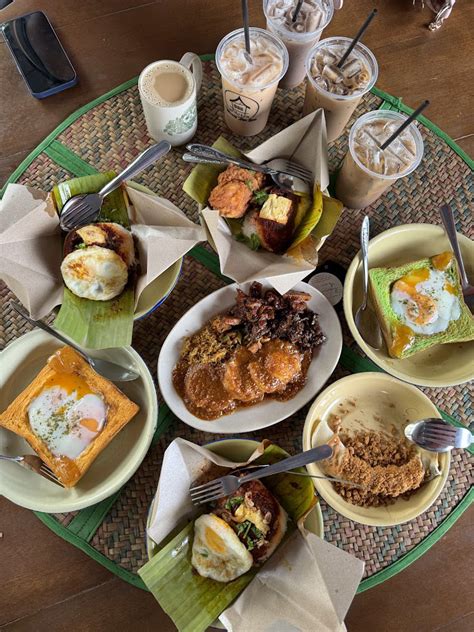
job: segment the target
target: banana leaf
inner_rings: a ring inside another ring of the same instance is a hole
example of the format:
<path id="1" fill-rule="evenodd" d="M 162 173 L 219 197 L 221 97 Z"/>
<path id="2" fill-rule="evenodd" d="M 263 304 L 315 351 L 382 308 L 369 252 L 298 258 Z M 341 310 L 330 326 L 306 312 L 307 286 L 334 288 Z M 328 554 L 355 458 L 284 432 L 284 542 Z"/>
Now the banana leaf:
<path id="1" fill-rule="evenodd" d="M 191 559 L 194 522 L 190 522 L 176 533 L 157 553 L 152 559 L 139 570 L 139 574 L 162 608 L 171 618 L 180 632 L 204 632 L 216 619 L 237 597 L 259 571 L 255 567 L 232 582 L 222 583 L 201 576 L 192 568 Z M 293 522 L 289 528 L 291 532 L 317 502 L 311 479 L 284 473 L 265 478 L 264 483 L 269 488 L 285 509 Z M 271 443 L 254 463 L 263 464 L 276 462 L 289 456 L 284 450 Z M 305 472 L 304 468 L 300 468 L 295 471 Z"/>
<path id="2" fill-rule="evenodd" d="M 119 296 L 107 301 L 94 301 L 78 297 L 65 287 L 62 304 L 54 323 L 55 328 L 63 332 L 80 345 L 87 348 L 96 349 L 125 346 L 131 344 L 133 328 L 134 304 L 134 287 L 128 285 Z M 97 192 L 116 175 L 113 171 L 101 174 L 87 176 L 66 181 L 54 187 L 52 193 L 59 215 L 66 201 L 74 195 Z M 125 192 L 120 188 L 105 197 L 99 220 L 115 222 L 129 228 L 128 204 Z"/>

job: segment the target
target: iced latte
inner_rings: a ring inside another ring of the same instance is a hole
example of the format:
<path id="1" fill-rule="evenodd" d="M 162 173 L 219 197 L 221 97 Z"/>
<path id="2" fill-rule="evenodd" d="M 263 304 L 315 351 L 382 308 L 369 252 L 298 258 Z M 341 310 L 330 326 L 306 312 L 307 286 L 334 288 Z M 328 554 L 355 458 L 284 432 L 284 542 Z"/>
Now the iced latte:
<path id="1" fill-rule="evenodd" d="M 328 142 L 333 141 L 341 135 L 351 116 L 362 97 L 375 84 L 378 74 L 378 67 L 375 58 L 369 49 L 359 42 L 339 69 L 338 64 L 349 46 L 352 40 L 344 37 L 335 37 L 322 40 L 308 53 L 306 65 L 307 77 L 307 86 L 303 111 L 305 115 L 319 108 L 323 108 L 325 112 Z"/>
<path id="2" fill-rule="evenodd" d="M 407 117 L 397 112 L 378 110 L 362 115 L 354 124 L 351 130 L 349 140 L 349 149 L 337 178 L 336 187 L 336 197 L 342 201 L 346 207 L 357 209 L 365 208 L 371 204 L 398 179 L 411 173 L 419 164 L 423 155 L 423 142 L 420 132 L 413 122 L 382 151 L 381 145 L 400 127 Z"/>
<path id="3" fill-rule="evenodd" d="M 222 80 L 225 122 L 236 135 L 252 136 L 262 131 L 266 125 L 278 83 L 288 68 L 288 53 L 283 43 L 274 35 L 260 28 L 250 27 L 250 58 L 246 52 L 243 28 L 230 33 L 219 43 L 216 53 L 216 61 Z"/>
<path id="4" fill-rule="evenodd" d="M 309 50 L 319 41 L 322 31 L 329 23 L 333 17 L 334 9 L 333 0 L 304 0 L 295 20 L 295 11 L 299 0 L 263 0 L 263 7 L 267 22 L 267 29 L 281 38 L 289 53 L 289 64 L 287 72 L 280 82 L 280 87 L 289 88 L 297 87 L 304 79 L 306 72 L 305 63 Z"/>

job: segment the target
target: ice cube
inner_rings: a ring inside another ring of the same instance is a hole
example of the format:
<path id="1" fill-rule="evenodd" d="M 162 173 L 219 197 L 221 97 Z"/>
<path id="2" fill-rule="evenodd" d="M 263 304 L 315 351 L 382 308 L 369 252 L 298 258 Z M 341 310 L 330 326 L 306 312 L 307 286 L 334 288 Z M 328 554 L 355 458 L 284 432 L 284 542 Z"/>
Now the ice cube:
<path id="1" fill-rule="evenodd" d="M 356 58 L 345 62 L 342 67 L 341 70 L 345 78 L 351 78 L 358 74 L 363 69 L 363 65 L 361 61 Z"/>
<path id="2" fill-rule="evenodd" d="M 340 70 L 335 66 L 325 65 L 322 71 L 322 75 L 328 79 L 331 82 L 335 84 L 342 83 L 344 77 Z"/>

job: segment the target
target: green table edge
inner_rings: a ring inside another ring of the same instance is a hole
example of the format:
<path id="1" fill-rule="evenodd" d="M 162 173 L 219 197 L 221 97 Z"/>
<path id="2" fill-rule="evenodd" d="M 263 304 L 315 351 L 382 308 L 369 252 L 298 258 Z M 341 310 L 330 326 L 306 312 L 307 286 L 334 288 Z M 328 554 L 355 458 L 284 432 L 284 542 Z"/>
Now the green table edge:
<path id="1" fill-rule="evenodd" d="M 51 515 L 41 512 L 34 512 L 39 519 L 50 529 L 59 536 L 83 551 L 89 556 L 120 578 L 139 588 L 147 590 L 140 577 L 118 565 L 92 547 L 90 541 L 101 522 L 122 491 L 122 489 L 95 506 L 82 510 L 66 528 Z M 137 84 L 138 77 L 134 77 L 81 107 L 71 114 L 46 137 L 19 165 L 12 173 L 0 190 L 1 199 L 8 184 L 16 182 L 37 156 L 43 152 L 54 162 L 76 176 L 89 175 L 96 172 L 94 168 L 55 138 L 85 113 L 110 98 L 119 94 Z M 447 517 L 425 539 L 388 567 L 367 578 L 360 583 L 357 592 L 360 593 L 385 581 L 404 569 L 419 558 L 444 535 L 474 501 L 474 489 L 471 488 Z M 381 370 L 367 358 L 362 358 L 345 346 L 341 356 L 341 364 L 352 372 Z M 473 170 L 474 162 L 458 144 L 426 117 L 420 116 L 418 120 L 439 137 L 443 139 L 463 160 Z M 401 98 L 394 97 L 377 88 L 372 88 L 371 92 L 383 100 L 381 108 L 398 110 L 410 115 L 413 109 L 403 104 Z M 199 261 L 214 273 L 220 275 L 217 257 L 200 246 L 196 246 L 189 254 Z M 154 443 L 174 421 L 174 417 L 166 406 L 161 403 Z M 455 425 L 462 425 L 441 410 L 440 412 L 445 419 Z M 214 60 L 214 54 L 200 55 L 203 61 Z"/>

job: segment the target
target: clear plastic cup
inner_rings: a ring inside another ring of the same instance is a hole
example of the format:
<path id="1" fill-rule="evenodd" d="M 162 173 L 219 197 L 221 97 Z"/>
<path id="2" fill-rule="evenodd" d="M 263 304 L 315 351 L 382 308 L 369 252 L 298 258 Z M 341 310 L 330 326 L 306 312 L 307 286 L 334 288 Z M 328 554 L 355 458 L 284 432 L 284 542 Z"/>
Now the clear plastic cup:
<path id="1" fill-rule="evenodd" d="M 222 79 L 225 122 L 233 133 L 244 136 L 252 136 L 258 134 L 265 128 L 278 84 L 288 67 L 288 52 L 281 40 L 276 36 L 261 28 L 250 27 L 251 52 L 258 49 L 259 53 L 258 57 L 260 64 L 250 64 L 245 60 L 244 29 L 238 29 L 225 36 L 218 45 L 216 53 L 216 63 Z"/>
<path id="2" fill-rule="evenodd" d="M 306 60 L 309 50 L 319 41 L 323 29 L 327 27 L 333 16 L 334 12 L 334 7 L 333 0 L 317 0 L 325 15 L 323 19 L 318 23 L 317 27 L 311 30 L 300 32 L 286 28 L 282 21 L 277 19 L 271 15 L 272 8 L 280 0 L 263 0 L 263 8 L 267 22 L 267 29 L 278 36 L 283 42 L 288 50 L 289 58 L 289 63 L 287 72 L 280 82 L 279 87 L 288 88 L 293 88 L 300 84 L 304 79 L 306 74 Z M 296 8 L 298 0 L 285 0 L 285 4 L 290 6 L 293 12 Z"/>
<path id="3" fill-rule="evenodd" d="M 331 37 L 320 41 L 312 48 L 307 57 L 306 64 L 307 84 L 303 112 L 304 116 L 319 108 L 323 108 L 325 112 L 328 142 L 336 140 L 342 133 L 355 109 L 363 96 L 372 88 L 378 78 L 378 65 L 373 53 L 365 46 L 359 42 L 352 51 L 346 63 L 352 59 L 359 59 L 369 74 L 369 81 L 362 87 L 352 89 L 349 94 L 336 94 L 321 87 L 315 80 L 311 71 L 314 59 L 317 53 L 327 51 L 340 58 L 353 40 L 345 37 Z"/>
<path id="4" fill-rule="evenodd" d="M 375 201 L 397 180 L 410 174 L 417 168 L 423 156 L 424 146 L 420 132 L 414 122 L 404 130 L 402 139 L 409 142 L 414 149 L 413 160 L 405 162 L 406 167 L 392 173 L 380 173 L 368 167 L 364 162 L 368 163 L 373 148 L 372 139 L 367 134 L 367 139 L 370 144 L 370 150 L 364 155 L 360 152 L 361 142 L 361 137 L 358 132 L 368 130 L 372 132 L 374 122 L 381 124 L 383 121 L 395 122 L 394 128 L 398 128 L 408 117 L 395 111 L 383 110 L 376 110 L 362 115 L 352 126 L 349 138 L 349 148 L 337 177 L 336 186 L 336 196 L 347 208 L 361 209 L 367 207 Z M 402 151 L 406 154 L 404 145 L 396 139 L 383 151 L 389 160 L 398 157 L 398 152 Z M 359 154 L 355 144 L 356 134 L 358 139 Z M 390 163 L 386 162 L 386 169 L 390 171 Z M 386 140 L 390 134 L 386 134 L 387 138 L 383 137 L 382 142 Z"/>

